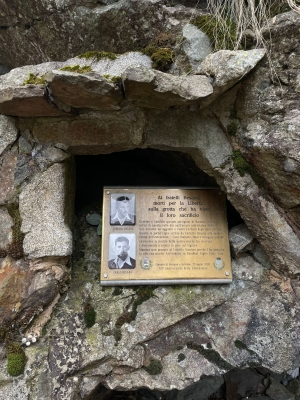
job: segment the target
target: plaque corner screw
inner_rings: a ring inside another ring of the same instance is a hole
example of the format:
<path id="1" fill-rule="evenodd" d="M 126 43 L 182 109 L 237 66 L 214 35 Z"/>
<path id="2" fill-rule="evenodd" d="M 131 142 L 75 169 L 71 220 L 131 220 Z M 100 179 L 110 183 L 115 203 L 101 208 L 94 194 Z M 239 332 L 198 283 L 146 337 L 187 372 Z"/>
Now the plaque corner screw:
<path id="1" fill-rule="evenodd" d="M 106 194 L 109 195 L 110 193 L 110 191 L 106 191 Z"/>
<path id="2" fill-rule="evenodd" d="M 227 271 L 226 273 L 225 271 L 225 275 L 228 276 L 231 274 Z"/>
<path id="3" fill-rule="evenodd" d="M 106 277 L 107 279 L 108 275 L 106 272 L 103 276 L 104 276 L 105 279 Z"/>

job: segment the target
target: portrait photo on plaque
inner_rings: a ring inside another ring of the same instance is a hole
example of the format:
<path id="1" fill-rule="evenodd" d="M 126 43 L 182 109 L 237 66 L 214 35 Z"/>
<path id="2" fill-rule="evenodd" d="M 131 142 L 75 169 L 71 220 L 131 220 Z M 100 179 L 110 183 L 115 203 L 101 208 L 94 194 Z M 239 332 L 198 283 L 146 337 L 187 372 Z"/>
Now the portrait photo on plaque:
<path id="1" fill-rule="evenodd" d="M 134 234 L 119 233 L 119 234 L 114 233 L 109 235 L 109 256 L 108 267 L 111 269 L 134 269 L 136 266 L 136 235 Z"/>
<path id="2" fill-rule="evenodd" d="M 110 211 L 110 225 L 135 225 L 136 221 L 136 201 L 135 194 L 125 193 L 117 193 L 111 194 Z"/>

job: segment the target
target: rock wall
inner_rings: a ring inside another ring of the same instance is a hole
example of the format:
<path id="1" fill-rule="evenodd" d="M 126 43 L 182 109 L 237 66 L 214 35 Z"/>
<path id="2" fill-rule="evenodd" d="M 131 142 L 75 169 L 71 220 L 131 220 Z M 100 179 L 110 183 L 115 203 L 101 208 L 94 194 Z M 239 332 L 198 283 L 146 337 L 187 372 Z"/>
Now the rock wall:
<path id="1" fill-rule="evenodd" d="M 192 73 L 181 75 L 178 61 L 184 52 L 188 56 L 203 33 L 197 35 L 188 24 L 191 10 L 182 6 L 169 7 L 158 1 L 127 2 L 119 1 L 76 6 L 56 2 L 50 11 L 51 17 L 67 18 L 69 26 L 79 11 L 77 23 L 83 23 L 87 10 L 107 21 L 113 14 L 121 18 L 124 8 L 135 5 L 133 15 L 140 20 L 135 32 L 141 44 L 162 30 L 185 30 L 188 36 L 168 73 L 153 69 L 151 57 L 135 51 L 118 56 L 105 53 L 59 61 L 68 58 L 49 54 L 48 41 L 35 41 L 44 48 L 33 56 L 27 48 L 17 52 L 16 65 L 26 63 L 25 55 L 34 62 L 49 61 L 42 64 L 19 67 L 0 77 L 0 173 L 1 181 L 0 204 L 0 313 L 1 323 L 0 336 L 4 343 L 0 358 L 0 378 L 3 398 L 36 399 L 86 399 L 101 392 L 101 387 L 120 390 L 130 390 L 144 387 L 161 391 L 184 390 L 208 375 L 215 384 L 207 399 L 226 382 L 227 398 L 241 399 L 248 394 L 241 389 L 239 397 L 230 397 L 230 371 L 250 367 L 263 376 L 256 380 L 255 394 L 262 393 L 277 400 L 275 392 L 294 399 L 298 392 L 288 392 L 271 373 L 288 373 L 286 383 L 294 377 L 299 366 L 299 300 L 300 222 L 298 125 L 299 121 L 299 42 L 300 16 L 293 12 L 280 15 L 272 20 L 272 65 L 262 49 L 243 51 L 221 51 L 207 55 L 207 46 L 197 62 L 194 56 Z M 234 279 L 231 285 L 218 285 L 168 287 L 104 288 L 99 287 L 100 240 L 94 228 L 88 225 L 82 215 L 73 218 L 74 180 L 74 155 L 108 154 L 137 148 L 177 151 L 190 155 L 199 169 L 215 179 L 246 223 L 233 228 L 230 233 Z M 25 354 L 27 361 L 23 374 L 14 379 L 7 371 L 12 342 L 20 346 L 14 354 Z M 105 46 L 106 35 L 111 38 L 109 21 L 100 43 L 105 50 L 137 50 L 136 40 L 122 35 L 126 48 L 112 40 Z M 23 46 L 17 32 L 22 25 L 17 23 L 3 31 L 1 46 L 7 65 L 11 65 L 4 41 L 14 28 L 14 45 Z M 72 56 L 84 50 L 75 39 L 67 54 Z M 29 34 L 41 26 L 39 18 L 33 16 Z M 17 10 L 23 16 L 17 1 L 6 12 L 6 17 Z M 152 21 L 148 13 L 156 17 L 153 30 L 143 25 Z M 123 25 L 115 24 L 131 35 L 127 18 Z M 185 395 L 175 391 L 167 394 L 176 400 Z M 41 13 L 33 1 L 32 15 Z M 95 318 L 92 325 L 87 318 L 91 311 Z M 100 47 L 96 41 L 86 50 Z"/>

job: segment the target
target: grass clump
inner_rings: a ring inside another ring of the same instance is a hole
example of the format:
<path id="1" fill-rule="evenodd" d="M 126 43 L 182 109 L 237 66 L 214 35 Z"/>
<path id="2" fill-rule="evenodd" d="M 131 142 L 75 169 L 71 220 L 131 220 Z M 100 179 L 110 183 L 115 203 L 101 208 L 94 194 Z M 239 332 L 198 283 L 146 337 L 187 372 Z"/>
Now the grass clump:
<path id="1" fill-rule="evenodd" d="M 91 67 L 89 66 L 82 66 L 82 67 L 78 65 L 73 65 L 75 66 L 67 66 L 63 67 L 59 70 L 64 71 L 65 71 L 77 73 L 82 74 L 87 73 L 92 71 Z"/>
<path id="2" fill-rule="evenodd" d="M 108 80 L 112 83 L 117 84 L 121 83 L 121 77 L 119 76 L 111 76 L 108 74 L 106 74 L 102 76 L 104 77 L 104 78 Z"/>
<path id="3" fill-rule="evenodd" d="M 7 209 L 14 222 L 14 224 L 12 230 L 12 242 L 7 246 L 6 251 L 7 255 L 9 255 L 13 258 L 15 259 L 19 259 L 23 257 L 24 256 L 23 245 L 23 241 L 25 236 L 21 231 L 21 225 L 22 221 L 20 215 L 19 208 L 18 204 L 14 203 L 10 203 L 12 204 L 8 204 Z"/>
<path id="4" fill-rule="evenodd" d="M 143 367 L 146 372 L 151 375 L 157 375 L 162 373 L 163 367 L 161 361 L 157 359 L 152 358 L 149 363 L 148 365 Z"/>
<path id="5" fill-rule="evenodd" d="M 224 19 L 222 25 L 215 15 L 208 15 L 206 14 L 193 19 L 191 22 L 194 25 L 208 36 L 213 46 L 216 51 L 223 49 L 232 50 L 235 48 L 236 38 L 236 24 L 229 19 Z"/>
<path id="6" fill-rule="evenodd" d="M 7 357 L 7 369 L 8 373 L 12 376 L 17 376 L 21 375 L 24 371 L 26 363 L 26 357 L 24 352 L 22 348 L 18 343 L 14 342 L 11 342 L 7 347 L 6 355 Z"/>
<path id="7" fill-rule="evenodd" d="M 90 328 L 95 324 L 96 320 L 96 312 L 91 304 L 89 303 L 90 304 L 86 304 L 84 308 L 84 318 L 85 324 L 87 328 Z"/>
<path id="8" fill-rule="evenodd" d="M 46 85 L 46 81 L 43 74 L 41 77 L 40 77 L 32 73 L 30 73 L 28 79 L 23 82 L 23 85 L 30 84 L 36 85 L 40 84 L 45 86 Z"/>
<path id="9" fill-rule="evenodd" d="M 253 180 L 258 186 L 262 186 L 263 184 L 263 180 L 261 177 L 252 165 L 243 157 L 242 153 L 238 150 L 234 150 L 233 153 L 232 157 L 234 168 L 239 172 L 240 176 L 244 176 L 246 173 L 250 175 Z"/>
<path id="10" fill-rule="evenodd" d="M 89 51 L 85 53 L 78 56 L 78 58 L 92 59 L 98 61 L 102 59 L 107 59 L 114 60 L 118 57 L 117 56 L 115 53 L 103 51 Z"/>

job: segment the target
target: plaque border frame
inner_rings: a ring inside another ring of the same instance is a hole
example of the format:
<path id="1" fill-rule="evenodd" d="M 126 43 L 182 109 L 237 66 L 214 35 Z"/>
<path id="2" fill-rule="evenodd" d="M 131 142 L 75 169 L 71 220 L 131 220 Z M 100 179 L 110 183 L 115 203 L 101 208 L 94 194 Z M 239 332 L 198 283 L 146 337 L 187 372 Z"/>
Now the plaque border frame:
<path id="1" fill-rule="evenodd" d="M 112 287 L 117 286 L 128 286 L 151 285 L 175 285 L 180 284 L 184 285 L 213 284 L 229 284 L 233 282 L 233 278 L 220 279 L 218 278 L 214 279 L 208 278 L 210 279 L 147 279 L 139 280 L 141 279 L 127 280 L 116 280 L 110 281 L 101 279 L 101 262 L 100 265 L 100 286 L 108 286 Z M 105 190 L 114 189 L 118 189 L 122 190 L 126 189 L 162 189 L 169 190 L 167 189 L 184 190 L 219 190 L 221 191 L 220 187 L 214 186 L 205 187 L 201 186 L 158 186 L 114 186 L 116 185 L 108 186 L 107 185 L 103 187 L 103 195 Z M 102 226 L 102 232 L 101 241 L 103 240 L 104 234 L 104 223 Z M 104 203 L 103 201 L 102 212 L 102 217 L 104 214 Z M 101 261 L 102 259 L 102 249 L 101 247 Z M 230 268 L 232 273 L 232 266 L 231 268 Z"/>

